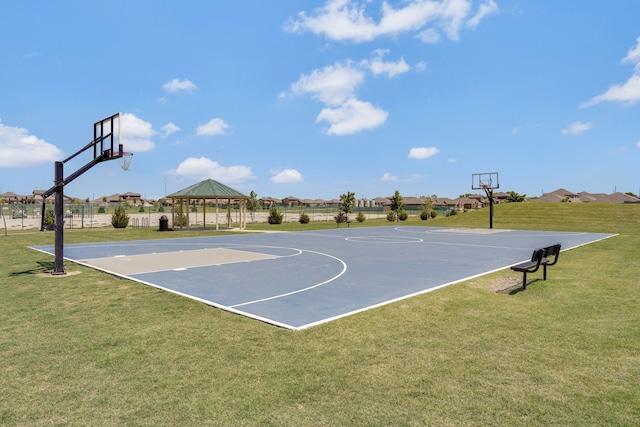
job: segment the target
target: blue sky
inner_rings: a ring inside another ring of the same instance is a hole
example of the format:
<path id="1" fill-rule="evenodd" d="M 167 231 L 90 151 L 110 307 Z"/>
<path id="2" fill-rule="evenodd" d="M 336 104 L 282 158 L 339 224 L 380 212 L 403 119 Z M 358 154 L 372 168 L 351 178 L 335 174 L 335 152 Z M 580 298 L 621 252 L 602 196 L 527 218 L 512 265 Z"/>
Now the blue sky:
<path id="1" fill-rule="evenodd" d="M 62 160 L 92 140 L 94 122 L 118 112 L 123 114 L 122 132 L 125 150 L 135 153 L 131 169 L 123 173 L 117 161 L 103 162 L 65 187 L 65 194 L 82 199 L 132 191 L 154 199 L 210 177 L 247 194 L 253 190 L 261 197 L 337 198 L 348 190 L 367 198 L 391 195 L 397 189 L 404 196 L 435 195 L 452 198 L 471 191 L 472 173 L 500 172 L 500 190 L 536 196 L 562 187 L 575 192 L 640 192 L 640 3 L 636 0 L 562 2 L 546 0 L 411 0 L 239 1 L 235 2 L 136 0 L 126 2 L 52 1 L 5 2 L 0 17 L 0 192 L 29 193 L 52 186 L 55 160 Z M 67 175 L 92 159 L 84 154 L 64 165 Z"/>

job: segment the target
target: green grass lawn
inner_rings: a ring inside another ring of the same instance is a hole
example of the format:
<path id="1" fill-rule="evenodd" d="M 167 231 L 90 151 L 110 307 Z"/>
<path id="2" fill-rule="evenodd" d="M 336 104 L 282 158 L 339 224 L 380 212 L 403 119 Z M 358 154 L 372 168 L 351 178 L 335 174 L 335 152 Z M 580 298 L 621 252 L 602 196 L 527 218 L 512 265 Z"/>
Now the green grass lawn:
<path id="1" fill-rule="evenodd" d="M 564 252 L 546 281 L 534 281 L 524 292 L 501 294 L 490 290 L 494 280 L 515 274 L 505 270 L 295 333 L 220 310 L 180 296 L 69 263 L 67 276 L 42 275 L 53 267 L 53 257 L 28 249 L 30 245 L 53 244 L 53 233 L 15 232 L 0 237 L 0 387 L 0 425 L 83 425 L 344 426 L 462 426 L 466 425 L 561 426 L 640 425 L 640 205 L 612 205 L 520 203 L 496 206 L 495 228 L 619 233 L 616 237 Z M 91 229 L 66 231 L 66 243 L 131 239 L 151 239 L 216 233 L 191 231 L 161 233 L 154 230 Z M 400 224 L 457 227 L 488 227 L 487 209 L 424 222 L 414 218 Z M 253 226 L 257 229 L 288 230 L 335 227 L 334 223 L 293 224 Z M 350 226 L 390 225 L 385 221 L 368 221 Z"/>

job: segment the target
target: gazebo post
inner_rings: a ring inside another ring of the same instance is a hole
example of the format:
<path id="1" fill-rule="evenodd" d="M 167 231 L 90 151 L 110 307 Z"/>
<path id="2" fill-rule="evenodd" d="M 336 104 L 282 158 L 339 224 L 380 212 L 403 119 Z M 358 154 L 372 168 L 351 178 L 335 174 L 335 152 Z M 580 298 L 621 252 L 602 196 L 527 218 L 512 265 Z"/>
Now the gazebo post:
<path id="1" fill-rule="evenodd" d="M 175 226 L 175 198 L 172 198 L 171 208 L 172 224 L 174 228 Z"/>
<path id="2" fill-rule="evenodd" d="M 216 231 L 219 231 L 219 208 L 218 197 L 215 198 L 216 203 L 215 218 L 216 227 Z"/>
<path id="3" fill-rule="evenodd" d="M 190 230 L 190 200 L 188 197 L 186 200 L 186 205 L 185 209 L 186 213 L 186 221 L 187 225 L 186 226 L 187 230 Z"/>
<path id="4" fill-rule="evenodd" d="M 206 229 L 206 199 L 204 198 L 202 199 L 203 207 L 203 228 Z"/>
<path id="5" fill-rule="evenodd" d="M 241 202 L 241 219 L 242 223 L 241 230 L 244 230 L 246 227 L 246 199 L 242 199 Z"/>
<path id="6" fill-rule="evenodd" d="M 228 198 L 227 201 L 227 227 L 230 228 L 231 228 L 231 198 Z"/>

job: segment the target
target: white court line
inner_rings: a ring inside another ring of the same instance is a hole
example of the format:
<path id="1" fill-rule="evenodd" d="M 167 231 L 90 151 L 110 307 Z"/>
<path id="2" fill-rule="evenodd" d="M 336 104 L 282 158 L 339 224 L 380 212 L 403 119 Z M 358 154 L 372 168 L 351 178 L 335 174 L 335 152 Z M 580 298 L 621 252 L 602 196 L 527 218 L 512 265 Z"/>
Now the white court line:
<path id="1" fill-rule="evenodd" d="M 553 232 L 549 232 L 552 234 L 543 234 L 545 231 L 531 230 L 497 229 L 491 229 L 492 231 L 488 229 L 451 228 L 444 228 L 436 227 L 432 230 L 417 231 L 413 230 L 404 230 L 401 228 L 412 228 L 418 226 L 400 226 L 393 228 L 398 232 L 418 234 L 460 235 L 499 235 L 499 237 L 505 237 L 518 238 L 535 236 L 536 237 L 556 237 L 559 233 L 563 236 L 578 236 L 590 234 L 608 234 L 606 233 L 574 232 L 565 232 L 561 231 Z M 480 230 L 477 232 L 469 231 L 471 230 Z M 490 231 L 483 233 L 482 230 Z M 509 234 L 500 234 L 505 232 Z"/>
<path id="2" fill-rule="evenodd" d="M 403 237 L 381 236 L 355 236 L 351 237 L 346 237 L 345 241 L 351 242 L 364 243 L 370 243 L 374 244 L 381 243 L 385 244 L 398 243 L 419 243 L 425 241 L 421 238 L 411 237 Z"/>
<path id="3" fill-rule="evenodd" d="M 343 266 L 342 271 L 335 276 L 323 282 L 304 288 L 298 290 L 277 295 L 269 297 L 256 300 L 232 305 L 228 307 L 234 308 L 267 301 L 276 299 L 300 293 L 322 286 L 331 282 L 337 279 L 343 275 L 347 270 L 347 264 L 341 259 L 332 255 L 320 252 L 307 250 L 301 250 L 305 252 L 313 253 L 331 258 L 340 262 Z"/>

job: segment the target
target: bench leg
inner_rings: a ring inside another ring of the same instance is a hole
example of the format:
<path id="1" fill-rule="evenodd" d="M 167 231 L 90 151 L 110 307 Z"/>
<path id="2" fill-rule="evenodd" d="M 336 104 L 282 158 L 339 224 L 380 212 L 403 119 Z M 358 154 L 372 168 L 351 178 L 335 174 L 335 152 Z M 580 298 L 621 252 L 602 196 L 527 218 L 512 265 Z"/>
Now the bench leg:
<path id="1" fill-rule="evenodd" d="M 543 266 L 543 280 L 545 280 L 546 282 L 547 276 L 547 266 L 545 263 Z"/>
<path id="2" fill-rule="evenodd" d="M 522 285 L 523 290 L 526 289 L 527 277 L 527 272 L 523 272 L 523 287 Z"/>

